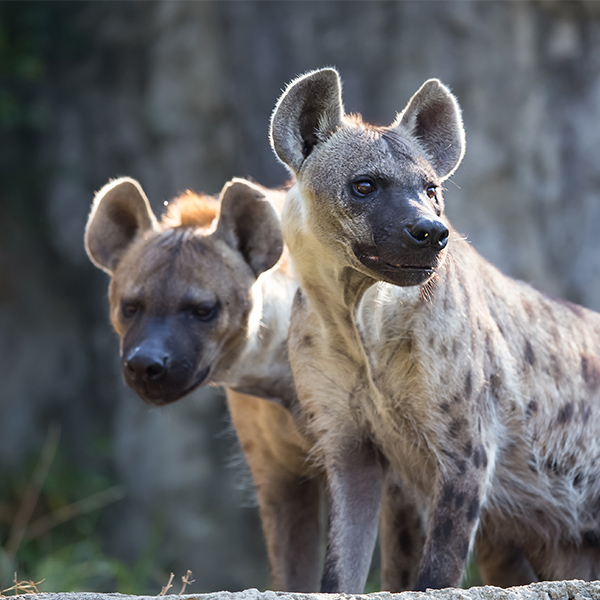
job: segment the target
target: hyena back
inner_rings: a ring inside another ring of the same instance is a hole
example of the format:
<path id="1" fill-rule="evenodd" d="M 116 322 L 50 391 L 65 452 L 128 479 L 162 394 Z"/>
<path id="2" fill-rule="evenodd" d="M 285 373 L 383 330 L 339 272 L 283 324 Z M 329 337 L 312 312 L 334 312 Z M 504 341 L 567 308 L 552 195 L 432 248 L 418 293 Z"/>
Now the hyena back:
<path id="1" fill-rule="evenodd" d="M 457 586 L 470 548 L 474 545 L 483 580 L 494 585 L 514 585 L 544 579 L 600 577 L 600 480 L 596 477 L 600 460 L 600 314 L 554 299 L 501 274 L 450 227 L 443 213 L 442 183 L 457 169 L 464 152 L 464 135 L 458 103 L 437 79 L 426 82 L 390 127 L 376 128 L 344 114 L 337 72 L 326 68 L 298 79 L 287 88 L 273 114 L 271 136 L 275 152 L 297 177 L 284 208 L 282 226 L 301 287 L 292 315 L 289 349 L 299 399 L 309 417 L 327 473 L 332 509 L 323 591 L 362 592 L 375 539 L 382 475 L 412 490 L 427 508 L 424 545 L 414 588 Z"/>

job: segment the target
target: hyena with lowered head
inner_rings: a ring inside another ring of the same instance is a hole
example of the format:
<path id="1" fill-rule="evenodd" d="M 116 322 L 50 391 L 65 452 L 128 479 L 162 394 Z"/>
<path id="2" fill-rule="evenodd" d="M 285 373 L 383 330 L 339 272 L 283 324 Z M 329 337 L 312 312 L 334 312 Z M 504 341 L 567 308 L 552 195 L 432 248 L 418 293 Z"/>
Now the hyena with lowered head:
<path id="1" fill-rule="evenodd" d="M 321 571 L 319 526 L 321 477 L 309 459 L 310 442 L 305 435 L 290 368 L 286 345 L 292 299 L 298 285 L 292 276 L 281 236 L 278 212 L 286 195 L 237 178 L 225 185 L 219 200 L 187 193 L 172 202 L 162 220 L 158 222 L 138 181 L 123 177 L 107 184 L 95 197 L 85 233 L 85 246 L 92 262 L 111 276 L 109 294 L 111 323 L 119 336 L 124 380 L 148 404 L 163 405 L 176 401 L 206 384 L 225 386 L 230 414 L 253 477 L 270 564 L 273 588 L 282 590 L 311 591 L 317 588 Z"/>
<path id="2" fill-rule="evenodd" d="M 362 592 L 375 538 L 383 473 L 411 489 L 426 507 L 425 541 L 414 587 L 419 590 L 458 585 L 470 547 L 474 544 L 482 577 L 487 584 L 514 585 L 542 579 L 599 578 L 600 562 L 600 315 L 567 302 L 552 299 L 500 273 L 452 229 L 444 215 L 442 183 L 457 169 L 464 152 L 464 133 L 459 107 L 451 92 L 437 80 L 426 81 L 390 127 L 374 127 L 344 113 L 339 76 L 334 69 L 322 69 L 298 78 L 283 93 L 272 116 L 271 139 L 275 152 L 296 176 L 282 214 L 282 226 L 301 288 L 293 308 L 289 339 L 290 358 L 300 402 L 308 415 L 327 474 L 331 505 L 330 533 L 322 591 Z"/>

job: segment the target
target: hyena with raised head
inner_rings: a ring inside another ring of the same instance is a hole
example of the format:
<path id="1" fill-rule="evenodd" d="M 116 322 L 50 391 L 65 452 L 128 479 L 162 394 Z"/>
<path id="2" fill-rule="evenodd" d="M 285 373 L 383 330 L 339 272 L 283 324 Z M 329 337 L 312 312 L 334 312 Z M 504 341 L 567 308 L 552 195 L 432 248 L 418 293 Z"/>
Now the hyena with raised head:
<path id="1" fill-rule="evenodd" d="M 321 570 L 319 524 L 321 477 L 310 460 L 310 441 L 305 435 L 287 355 L 286 345 L 292 299 L 297 287 L 290 271 L 276 209 L 283 204 L 284 192 L 268 190 L 244 180 L 235 179 L 224 186 L 220 201 L 187 193 L 171 203 L 160 223 L 156 218 L 141 187 L 134 179 L 122 178 L 107 184 L 95 197 L 85 234 L 85 246 L 92 261 L 111 276 L 109 294 L 111 322 L 120 339 L 124 380 L 145 401 L 154 405 L 171 404 L 203 385 L 225 385 L 232 420 L 254 479 L 275 590 L 312 591 L 317 588 Z"/>
<path id="2" fill-rule="evenodd" d="M 414 491 L 427 509 L 426 536 L 414 589 L 457 586 L 473 542 L 484 582 L 499 585 L 528 583 L 537 579 L 592 578 L 600 577 L 600 443 L 600 315 L 570 303 L 552 299 L 500 273 L 451 228 L 443 213 L 442 183 L 457 169 L 464 152 L 464 133 L 459 107 L 451 92 L 437 80 L 426 81 L 390 127 L 374 127 L 344 113 L 339 76 L 334 69 L 322 69 L 298 78 L 283 93 L 272 116 L 271 139 L 275 152 L 296 176 L 282 214 L 282 226 L 301 288 L 293 307 L 289 338 L 290 358 L 300 402 L 308 415 L 327 474 L 331 506 L 330 529 L 322 591 L 362 592 L 374 544 L 383 473 Z"/>

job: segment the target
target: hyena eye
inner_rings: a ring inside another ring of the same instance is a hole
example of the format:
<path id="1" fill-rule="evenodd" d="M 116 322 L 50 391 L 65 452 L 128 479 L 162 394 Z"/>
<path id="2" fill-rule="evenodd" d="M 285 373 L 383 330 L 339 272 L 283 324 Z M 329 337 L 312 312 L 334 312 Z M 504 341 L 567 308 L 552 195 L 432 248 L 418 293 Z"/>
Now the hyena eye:
<path id="1" fill-rule="evenodd" d="M 218 304 L 200 304 L 192 307 L 192 312 L 193 316 L 202 321 L 207 322 L 213 320 L 217 316 L 218 310 Z"/>
<path id="2" fill-rule="evenodd" d="M 375 184 L 372 180 L 368 179 L 360 179 L 352 183 L 352 190 L 358 195 L 362 197 L 367 196 L 375 192 L 376 188 Z"/>
<path id="3" fill-rule="evenodd" d="M 138 313 L 141 308 L 139 302 L 131 301 L 123 301 L 122 303 L 121 310 L 124 317 L 129 318 L 133 317 Z"/>
<path id="4" fill-rule="evenodd" d="M 435 199 L 437 194 L 437 186 L 433 184 L 431 184 L 427 186 L 426 191 L 427 196 L 431 199 Z"/>

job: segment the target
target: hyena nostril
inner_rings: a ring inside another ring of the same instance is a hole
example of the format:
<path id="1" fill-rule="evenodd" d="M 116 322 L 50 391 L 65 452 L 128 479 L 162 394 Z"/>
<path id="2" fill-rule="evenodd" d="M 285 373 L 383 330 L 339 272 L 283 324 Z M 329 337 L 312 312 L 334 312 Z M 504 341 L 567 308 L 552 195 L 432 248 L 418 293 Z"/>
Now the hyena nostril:
<path id="1" fill-rule="evenodd" d="M 161 377 L 165 373 L 165 369 L 163 365 L 157 363 L 151 365 L 147 367 L 146 371 L 146 375 L 147 379 L 151 380 L 155 380 Z"/>
<path id="2" fill-rule="evenodd" d="M 447 228 L 446 229 L 440 233 L 440 234 L 437 240 L 437 246 L 440 250 L 444 248 L 447 244 L 449 237 L 449 232 Z"/>

